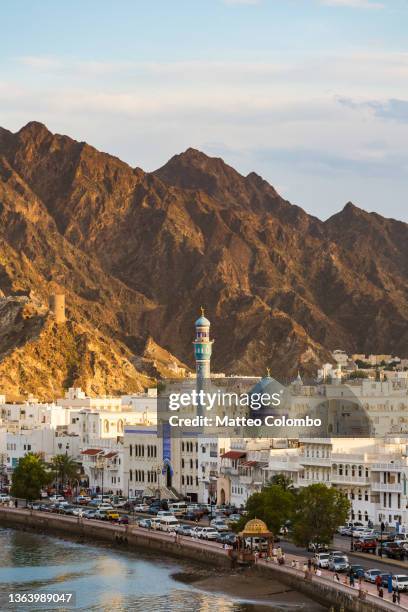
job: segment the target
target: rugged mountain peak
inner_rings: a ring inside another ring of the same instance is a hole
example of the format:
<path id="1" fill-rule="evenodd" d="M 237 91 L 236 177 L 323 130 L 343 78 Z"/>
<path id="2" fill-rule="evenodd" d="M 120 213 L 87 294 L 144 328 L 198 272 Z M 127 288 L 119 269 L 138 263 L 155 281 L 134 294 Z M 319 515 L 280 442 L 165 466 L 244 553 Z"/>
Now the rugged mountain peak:
<path id="1" fill-rule="evenodd" d="M 18 131 L 17 134 L 20 138 L 26 139 L 28 137 L 35 139 L 39 138 L 43 139 L 47 137 L 52 137 L 52 134 L 43 123 L 35 121 L 29 122 Z"/>

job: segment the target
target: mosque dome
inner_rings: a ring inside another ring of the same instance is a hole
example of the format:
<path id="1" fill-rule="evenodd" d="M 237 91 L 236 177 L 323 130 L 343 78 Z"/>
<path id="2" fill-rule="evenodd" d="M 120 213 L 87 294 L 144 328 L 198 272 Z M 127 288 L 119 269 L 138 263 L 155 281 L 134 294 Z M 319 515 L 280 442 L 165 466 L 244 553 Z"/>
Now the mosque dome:
<path id="1" fill-rule="evenodd" d="M 259 393 L 260 394 L 268 391 L 269 386 L 274 382 L 268 370 L 266 376 L 265 376 L 261 379 L 253 386 L 249 392 L 251 394 L 255 394 Z"/>
<path id="2" fill-rule="evenodd" d="M 204 309 L 205 308 L 201 307 L 201 315 L 195 322 L 195 326 L 198 327 L 209 327 L 211 324 L 209 320 L 204 316 Z"/>
<path id="3" fill-rule="evenodd" d="M 256 518 L 255 519 L 249 520 L 244 527 L 243 532 L 246 536 L 259 536 L 266 535 L 270 533 L 268 528 L 264 521 Z"/>
<path id="4" fill-rule="evenodd" d="M 210 326 L 210 321 L 204 316 L 200 316 L 195 322 L 195 326 L 198 327 L 206 327 Z"/>

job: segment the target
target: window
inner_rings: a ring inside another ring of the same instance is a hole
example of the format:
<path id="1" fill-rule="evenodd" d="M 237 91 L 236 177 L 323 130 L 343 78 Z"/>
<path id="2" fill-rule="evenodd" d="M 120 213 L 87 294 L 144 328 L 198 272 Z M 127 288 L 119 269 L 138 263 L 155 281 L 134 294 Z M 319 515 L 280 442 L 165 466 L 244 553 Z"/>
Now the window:
<path id="1" fill-rule="evenodd" d="M 131 458 L 132 456 L 132 444 L 130 444 L 129 449 L 129 454 Z"/>
<path id="2" fill-rule="evenodd" d="M 132 481 L 133 481 L 133 472 L 131 469 L 129 472 L 129 480 Z"/>

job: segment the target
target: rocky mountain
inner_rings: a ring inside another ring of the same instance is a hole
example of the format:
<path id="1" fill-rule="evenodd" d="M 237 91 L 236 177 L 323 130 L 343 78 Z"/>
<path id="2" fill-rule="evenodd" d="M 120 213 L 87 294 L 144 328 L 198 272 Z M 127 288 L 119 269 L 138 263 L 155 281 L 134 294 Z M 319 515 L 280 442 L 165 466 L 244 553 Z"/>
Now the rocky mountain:
<path id="1" fill-rule="evenodd" d="M 340 347 L 355 352 L 391 352 L 408 357 L 408 225 L 348 205 L 325 223 L 281 198 L 274 188 L 253 172 L 245 177 L 223 162 L 192 149 L 174 157 L 156 172 L 146 173 L 84 143 L 50 132 L 41 124 L 32 122 L 15 134 L 0 128 L 0 288 L 5 298 L 34 295 L 37 305 L 25 328 L 11 326 L 9 336 L 0 334 L 0 372 L 5 371 L 7 360 L 14 359 L 13 379 L 16 396 L 27 387 L 27 376 L 17 367 L 38 343 L 38 366 L 60 350 L 62 375 L 43 370 L 42 396 L 53 396 L 69 383 L 79 383 L 93 393 L 139 388 L 149 379 L 172 372 L 174 363 L 192 365 L 192 324 L 201 304 L 206 307 L 215 340 L 213 370 L 257 374 L 270 365 L 276 377 L 289 378 L 297 371 L 311 373 L 321 360 L 330 360 L 329 350 Z M 58 290 L 65 292 L 69 318 L 64 331 L 75 339 L 71 362 L 65 351 L 57 348 L 61 329 L 53 323 L 46 307 L 49 294 Z M 37 375 L 32 370 L 30 389 L 35 389 Z M 36 308 L 46 309 L 43 314 L 33 314 Z M 75 361 L 79 369 L 67 366 Z"/>

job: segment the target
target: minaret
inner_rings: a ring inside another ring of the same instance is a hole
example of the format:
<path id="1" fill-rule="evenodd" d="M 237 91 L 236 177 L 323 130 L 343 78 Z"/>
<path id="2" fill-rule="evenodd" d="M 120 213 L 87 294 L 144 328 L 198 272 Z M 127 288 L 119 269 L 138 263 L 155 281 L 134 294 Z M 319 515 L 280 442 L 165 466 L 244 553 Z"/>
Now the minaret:
<path id="1" fill-rule="evenodd" d="M 198 389 L 202 388 L 202 384 L 206 379 L 210 379 L 211 373 L 210 364 L 213 340 L 210 340 L 210 322 L 204 315 L 204 310 L 201 306 L 201 316 L 196 320 L 195 324 L 196 336 L 194 342 L 194 348 L 196 364 L 197 388 Z"/>

